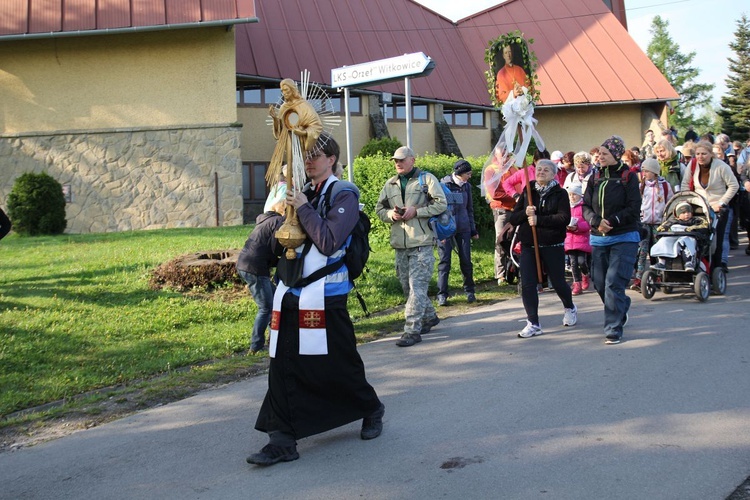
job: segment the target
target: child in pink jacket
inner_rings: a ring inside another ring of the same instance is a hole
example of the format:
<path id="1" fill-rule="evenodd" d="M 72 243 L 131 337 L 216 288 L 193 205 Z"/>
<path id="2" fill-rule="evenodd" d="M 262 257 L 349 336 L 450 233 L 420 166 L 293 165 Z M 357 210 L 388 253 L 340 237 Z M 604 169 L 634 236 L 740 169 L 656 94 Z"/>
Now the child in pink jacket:
<path id="1" fill-rule="evenodd" d="M 573 182 L 567 188 L 571 209 L 571 220 L 568 226 L 564 247 L 565 253 L 569 256 L 573 278 L 572 295 L 578 295 L 589 288 L 590 282 L 589 274 L 590 270 L 592 249 L 589 238 L 590 226 L 585 220 L 582 213 L 583 196 L 581 183 Z"/>

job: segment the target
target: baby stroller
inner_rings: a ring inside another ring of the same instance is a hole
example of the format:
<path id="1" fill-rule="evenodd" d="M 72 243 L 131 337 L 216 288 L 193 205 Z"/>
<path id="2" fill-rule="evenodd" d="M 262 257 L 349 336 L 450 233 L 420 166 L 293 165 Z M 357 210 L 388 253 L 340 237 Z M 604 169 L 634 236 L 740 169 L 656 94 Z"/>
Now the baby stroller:
<path id="1" fill-rule="evenodd" d="M 663 214 L 663 220 L 667 219 L 674 211 L 679 203 L 688 202 L 692 207 L 694 217 L 707 217 L 709 234 L 694 232 L 659 232 L 655 235 L 657 243 L 661 238 L 670 237 L 690 236 L 696 238 L 696 264 L 694 270 L 686 269 L 681 256 L 665 254 L 659 256 L 665 258 L 665 265 L 663 269 L 652 267 L 645 271 L 641 279 L 641 290 L 644 298 L 651 299 L 658 288 L 668 294 L 677 288 L 687 288 L 693 290 L 699 301 L 704 302 L 708 299 L 712 287 L 715 294 L 722 295 L 726 292 L 726 275 L 723 267 L 711 262 L 716 245 L 715 236 L 718 219 L 708 203 L 701 195 L 691 191 L 683 191 L 675 194 L 666 205 Z M 657 257 L 653 253 L 656 243 L 652 248 L 652 258 Z"/>
<path id="2" fill-rule="evenodd" d="M 505 272 L 504 273 L 507 283 L 512 285 L 516 282 L 519 276 L 518 259 L 518 255 L 520 255 L 520 243 L 516 249 L 516 232 L 511 224 L 507 222 L 501 232 L 501 247 L 503 248 L 504 254 L 501 259 L 501 264 Z M 518 254 L 514 258 L 514 253 Z"/>

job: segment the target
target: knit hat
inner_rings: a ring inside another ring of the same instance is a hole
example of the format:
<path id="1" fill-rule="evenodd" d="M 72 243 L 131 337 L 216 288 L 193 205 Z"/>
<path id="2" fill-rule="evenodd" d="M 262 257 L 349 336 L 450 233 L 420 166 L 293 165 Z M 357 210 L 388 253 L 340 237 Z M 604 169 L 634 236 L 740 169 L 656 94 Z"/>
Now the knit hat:
<path id="1" fill-rule="evenodd" d="M 457 175 L 461 175 L 472 171 L 472 168 L 469 162 L 463 159 L 459 159 L 454 165 L 453 171 Z"/>
<path id="2" fill-rule="evenodd" d="M 618 136 L 613 135 L 602 143 L 602 147 L 605 147 L 611 153 L 615 160 L 619 161 L 623 154 L 625 150 L 625 145 L 623 139 Z"/>
<path id="3" fill-rule="evenodd" d="M 647 171 L 659 175 L 661 170 L 659 162 L 654 158 L 646 158 L 641 165 L 642 171 Z"/>
<path id="4" fill-rule="evenodd" d="M 679 216 L 683 213 L 689 212 L 692 213 L 693 211 L 691 204 L 687 202 L 681 202 L 676 206 L 675 211 L 675 216 Z"/>
<path id="5" fill-rule="evenodd" d="M 566 189 L 568 193 L 572 193 L 577 195 L 579 196 L 583 196 L 582 186 L 580 183 L 574 182 L 570 184 L 569 185 Z"/>

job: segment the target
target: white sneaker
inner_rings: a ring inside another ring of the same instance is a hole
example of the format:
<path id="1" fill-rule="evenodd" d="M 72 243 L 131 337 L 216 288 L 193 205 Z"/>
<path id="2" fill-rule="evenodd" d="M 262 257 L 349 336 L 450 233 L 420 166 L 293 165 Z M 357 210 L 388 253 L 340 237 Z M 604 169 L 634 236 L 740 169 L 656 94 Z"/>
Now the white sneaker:
<path id="1" fill-rule="evenodd" d="M 565 308 L 564 311 L 563 326 L 574 326 L 577 322 L 577 307 L 574 305 L 572 309 Z"/>
<path id="2" fill-rule="evenodd" d="M 540 326 L 534 325 L 527 320 L 527 324 L 524 328 L 518 335 L 519 338 L 530 338 L 534 336 L 541 335 L 543 332 Z"/>

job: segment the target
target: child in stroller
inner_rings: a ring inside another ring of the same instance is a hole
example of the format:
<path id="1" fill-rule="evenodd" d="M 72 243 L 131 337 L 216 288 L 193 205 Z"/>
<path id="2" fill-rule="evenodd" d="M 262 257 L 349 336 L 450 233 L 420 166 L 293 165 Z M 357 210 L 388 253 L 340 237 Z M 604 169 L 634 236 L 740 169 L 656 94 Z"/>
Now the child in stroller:
<path id="1" fill-rule="evenodd" d="M 656 269 L 666 270 L 666 258 L 675 259 L 680 255 L 684 271 L 694 272 L 698 264 L 698 239 L 707 240 L 710 235 L 708 218 L 694 215 L 692 205 L 686 201 L 682 201 L 675 207 L 674 212 L 656 231 L 665 232 L 692 233 L 672 236 L 662 236 L 651 249 L 650 254 L 658 258 L 658 263 L 652 266 Z"/>

